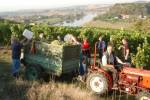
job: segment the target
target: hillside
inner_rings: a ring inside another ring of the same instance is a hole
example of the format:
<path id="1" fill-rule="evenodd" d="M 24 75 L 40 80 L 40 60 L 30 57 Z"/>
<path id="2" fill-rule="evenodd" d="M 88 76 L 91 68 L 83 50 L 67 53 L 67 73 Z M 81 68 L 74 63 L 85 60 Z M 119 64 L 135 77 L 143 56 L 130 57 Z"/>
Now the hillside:
<path id="1" fill-rule="evenodd" d="M 129 19 L 129 21 L 135 21 L 131 19 L 135 19 L 140 16 L 144 18 L 144 16 L 149 16 L 150 14 L 150 3 L 142 2 L 133 2 L 135 3 L 131 3 L 115 4 L 114 6 L 110 7 L 109 11 L 103 15 L 100 15 L 94 19 L 96 20 L 100 20 L 98 19 L 105 20 L 110 19 L 115 18 L 113 19 L 121 18 L 123 16 L 127 15 L 127 18 L 123 18 L 125 19 Z"/>
<path id="2" fill-rule="evenodd" d="M 134 15 L 138 15 L 141 14 L 142 11 L 144 14 L 150 14 L 149 9 L 150 11 L 150 5 L 149 7 L 150 3 L 126 3 L 124 4 L 116 4 L 112 7 L 110 8 L 111 10 L 107 13 L 114 14 L 127 14 L 132 15 L 130 14 Z"/>
<path id="3" fill-rule="evenodd" d="M 133 29 L 134 25 L 140 21 L 145 21 L 145 19 L 148 23 L 149 22 L 150 12 L 150 2 L 139 1 L 132 3 L 128 3 L 116 4 L 110 7 L 110 8 L 105 14 L 99 15 L 98 16 L 94 18 L 94 20 L 90 22 L 85 24 L 85 26 L 96 27 L 100 27 L 105 28 L 105 27 L 109 28 L 118 29 L 122 28 L 127 29 Z"/>
<path id="4" fill-rule="evenodd" d="M 109 5 L 81 5 L 79 6 L 74 6 L 58 8 L 44 9 L 37 9 L 23 10 L 11 12 L 0 12 L 0 17 L 6 19 L 18 22 L 21 22 L 29 24 L 30 23 L 45 23 L 51 25 L 60 24 L 64 22 L 68 22 L 67 23 L 75 21 L 73 20 L 78 20 L 82 18 L 87 14 L 92 13 L 96 13 L 103 12 L 107 10 L 108 10 L 109 6 L 108 8 Z"/>

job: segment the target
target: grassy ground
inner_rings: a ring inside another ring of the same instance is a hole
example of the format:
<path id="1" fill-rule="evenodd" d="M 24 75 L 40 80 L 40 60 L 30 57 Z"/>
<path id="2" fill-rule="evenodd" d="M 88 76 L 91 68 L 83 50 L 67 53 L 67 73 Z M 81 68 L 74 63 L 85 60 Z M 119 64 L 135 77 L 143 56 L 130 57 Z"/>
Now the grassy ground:
<path id="1" fill-rule="evenodd" d="M 51 81 L 47 82 L 39 81 L 35 81 L 31 82 L 24 80 L 23 75 L 24 77 L 24 67 L 21 67 L 21 71 L 20 78 L 18 79 L 13 78 L 10 73 L 11 73 L 11 54 L 10 50 L 6 50 L 0 49 L 0 100 L 131 100 L 131 98 L 127 95 L 122 95 L 121 93 L 117 94 L 116 92 L 113 92 L 113 95 L 109 96 L 107 95 L 104 97 L 100 97 L 91 93 L 86 89 L 84 84 L 79 82 L 74 81 L 70 82 Z"/>
<path id="2" fill-rule="evenodd" d="M 91 94 L 86 90 L 82 89 L 82 86 L 77 85 L 77 84 L 61 82 L 57 82 L 51 81 L 47 83 L 39 81 L 30 82 L 28 81 L 23 80 L 23 73 L 24 69 L 22 66 L 21 71 L 20 78 L 18 79 L 13 78 L 10 73 L 11 73 L 11 54 L 10 50 L 5 50 L 1 49 L 0 52 L 0 100 L 81 100 L 85 99 L 90 100 L 96 100 L 97 98 L 97 97 Z"/>
<path id="3" fill-rule="evenodd" d="M 94 27 L 92 26 L 96 27 L 105 28 L 120 29 L 122 28 L 127 29 L 131 29 L 133 27 L 133 23 L 121 22 L 113 22 L 115 23 L 111 22 L 99 20 L 95 20 L 97 21 L 92 21 L 85 24 L 84 26 L 89 27 Z"/>

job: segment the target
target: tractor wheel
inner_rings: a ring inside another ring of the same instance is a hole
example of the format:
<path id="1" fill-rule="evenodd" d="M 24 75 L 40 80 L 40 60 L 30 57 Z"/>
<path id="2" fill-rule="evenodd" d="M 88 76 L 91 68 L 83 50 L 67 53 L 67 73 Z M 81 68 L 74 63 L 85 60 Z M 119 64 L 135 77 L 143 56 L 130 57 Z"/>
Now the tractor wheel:
<path id="1" fill-rule="evenodd" d="M 92 93 L 100 94 L 101 95 L 107 92 L 108 88 L 108 85 L 106 77 L 102 74 L 98 73 L 92 73 L 88 75 L 86 82 L 87 87 L 91 92 L 92 90 Z"/>
<path id="2" fill-rule="evenodd" d="M 138 93 L 137 97 L 136 95 L 137 100 L 150 100 L 150 93 L 146 92 L 141 92 L 139 93 Z"/>
<path id="3" fill-rule="evenodd" d="M 35 80 L 40 79 L 41 75 L 41 71 L 42 73 L 41 68 L 39 65 L 28 65 L 26 68 L 25 75 L 27 80 Z"/>

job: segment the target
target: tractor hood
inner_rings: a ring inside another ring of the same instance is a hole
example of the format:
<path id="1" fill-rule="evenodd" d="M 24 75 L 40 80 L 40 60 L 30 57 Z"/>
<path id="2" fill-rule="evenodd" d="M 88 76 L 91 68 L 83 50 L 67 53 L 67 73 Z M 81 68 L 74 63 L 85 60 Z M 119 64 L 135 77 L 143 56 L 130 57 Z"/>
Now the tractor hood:
<path id="1" fill-rule="evenodd" d="M 124 73 L 131 74 L 132 75 L 143 76 L 150 77 L 150 71 L 148 70 L 138 69 L 134 68 L 124 67 L 122 71 Z"/>

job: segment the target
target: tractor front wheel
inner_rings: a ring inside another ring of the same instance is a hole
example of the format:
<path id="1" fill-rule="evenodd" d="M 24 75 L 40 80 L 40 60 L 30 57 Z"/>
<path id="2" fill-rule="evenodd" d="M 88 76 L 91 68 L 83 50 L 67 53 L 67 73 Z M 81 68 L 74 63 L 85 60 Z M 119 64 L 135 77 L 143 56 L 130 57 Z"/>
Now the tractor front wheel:
<path id="1" fill-rule="evenodd" d="M 137 97 L 136 95 L 137 100 L 150 100 L 150 93 L 146 92 L 141 92 L 139 93 L 138 93 Z"/>
<path id="2" fill-rule="evenodd" d="M 100 94 L 101 95 L 107 92 L 108 88 L 107 78 L 102 74 L 100 73 L 92 73 L 88 75 L 86 82 L 87 87 L 91 92 L 92 90 L 92 93 Z"/>

